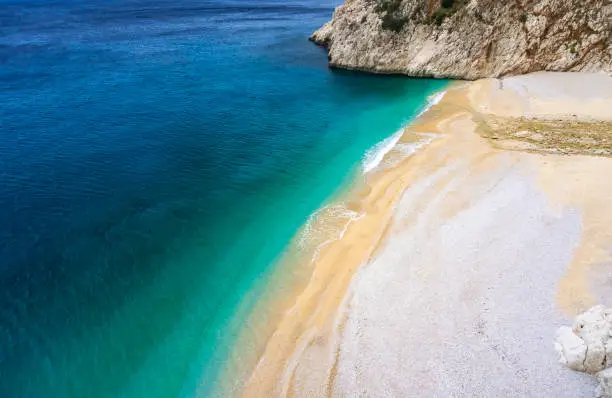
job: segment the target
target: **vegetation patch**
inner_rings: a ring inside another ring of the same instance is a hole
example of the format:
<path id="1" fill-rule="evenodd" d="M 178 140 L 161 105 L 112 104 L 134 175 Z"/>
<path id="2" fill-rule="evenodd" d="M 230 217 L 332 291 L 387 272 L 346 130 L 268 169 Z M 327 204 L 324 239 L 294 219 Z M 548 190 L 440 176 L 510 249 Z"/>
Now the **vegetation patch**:
<path id="1" fill-rule="evenodd" d="M 431 22 L 439 26 L 443 23 L 446 18 L 450 17 L 458 11 L 464 4 L 465 0 L 440 0 L 440 7 L 432 14 L 431 18 Z"/>
<path id="2" fill-rule="evenodd" d="M 487 118 L 485 125 L 480 130 L 483 137 L 492 140 L 493 145 L 502 149 L 509 149 L 551 153 L 588 155 L 612 157 L 612 122 L 556 119 L 527 118 L 523 117 L 517 118 L 493 118 Z"/>
<path id="3" fill-rule="evenodd" d="M 578 52 L 576 48 L 577 44 L 575 41 L 571 43 L 569 47 L 569 50 L 571 54 L 577 54 L 577 52 Z"/>
<path id="4" fill-rule="evenodd" d="M 408 20 L 408 18 L 403 16 L 400 9 L 402 0 L 378 0 L 374 10 L 380 15 L 383 29 L 389 30 L 395 32 L 400 32 Z"/>
<path id="5" fill-rule="evenodd" d="M 398 12 L 401 4 L 402 0 L 378 0 L 375 9 L 376 12 L 380 14 L 387 13 L 394 13 Z"/>
<path id="6" fill-rule="evenodd" d="M 399 17 L 395 15 L 391 14 L 387 14 L 382 17 L 382 27 L 387 30 L 390 30 L 397 33 L 401 31 L 406 23 L 408 18 L 403 17 Z"/>

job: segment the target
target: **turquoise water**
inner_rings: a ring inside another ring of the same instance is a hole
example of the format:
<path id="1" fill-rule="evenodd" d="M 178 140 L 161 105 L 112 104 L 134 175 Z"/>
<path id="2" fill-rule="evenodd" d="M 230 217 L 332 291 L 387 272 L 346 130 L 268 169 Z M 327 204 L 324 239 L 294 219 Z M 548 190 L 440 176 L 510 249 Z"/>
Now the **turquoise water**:
<path id="1" fill-rule="evenodd" d="M 185 397 L 209 395 L 235 333 L 225 328 L 244 295 L 265 278 L 292 237 L 313 212 L 361 169 L 366 151 L 391 134 L 424 106 L 427 96 L 445 85 L 442 81 L 373 76 L 328 70 L 325 52 L 305 40 L 311 31 L 327 20 L 337 2 L 319 0 L 261 1 L 192 0 L 60 1 L 0 1 L 0 236 L 0 397 Z"/>

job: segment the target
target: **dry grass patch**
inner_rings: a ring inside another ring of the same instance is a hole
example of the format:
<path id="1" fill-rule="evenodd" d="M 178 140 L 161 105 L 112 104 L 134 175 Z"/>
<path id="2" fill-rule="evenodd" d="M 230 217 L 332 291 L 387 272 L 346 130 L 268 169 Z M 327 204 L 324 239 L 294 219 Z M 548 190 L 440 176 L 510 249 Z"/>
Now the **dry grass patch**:
<path id="1" fill-rule="evenodd" d="M 483 121 L 480 131 L 482 136 L 490 140 L 494 146 L 502 149 L 521 150 L 539 152 L 601 156 L 612 157 L 612 122 L 556 119 L 527 118 L 523 117 L 517 118 L 490 117 Z"/>

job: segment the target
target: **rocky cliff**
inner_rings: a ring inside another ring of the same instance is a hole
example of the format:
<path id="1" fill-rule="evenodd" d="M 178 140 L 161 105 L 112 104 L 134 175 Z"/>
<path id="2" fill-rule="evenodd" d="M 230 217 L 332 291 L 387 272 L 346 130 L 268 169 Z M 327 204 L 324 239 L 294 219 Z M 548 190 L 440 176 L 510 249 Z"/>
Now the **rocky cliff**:
<path id="1" fill-rule="evenodd" d="M 365 0 L 349 0 L 334 11 L 333 19 L 313 34 L 311 40 L 328 48 L 330 66 L 379 73 L 396 73 L 405 75 L 472 79 L 521 74 L 536 71 L 602 71 L 612 75 L 612 0 Z"/>

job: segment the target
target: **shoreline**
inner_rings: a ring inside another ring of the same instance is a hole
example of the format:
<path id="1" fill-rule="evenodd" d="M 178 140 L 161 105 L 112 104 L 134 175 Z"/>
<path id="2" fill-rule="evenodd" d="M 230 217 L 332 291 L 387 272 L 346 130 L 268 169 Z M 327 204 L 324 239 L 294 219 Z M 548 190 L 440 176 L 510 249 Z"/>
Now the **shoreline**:
<path id="1" fill-rule="evenodd" d="M 298 295 L 307 287 L 312 278 L 312 268 L 319 251 L 327 245 L 338 241 L 352 222 L 357 221 L 363 216 L 358 197 L 368 190 L 368 180 L 383 169 L 392 167 L 417 151 L 433 139 L 429 134 L 415 134 L 410 137 L 404 136 L 404 130 L 411 121 L 403 121 L 400 128 L 393 133 L 372 146 L 363 153 L 360 164 L 355 170 L 353 175 L 348 175 L 342 184 L 321 207 L 314 211 L 302 227 L 296 233 L 284 251 L 275 262 L 272 272 L 261 275 L 261 279 L 241 301 L 226 330 L 233 331 L 227 361 L 223 361 L 221 370 L 213 383 L 210 379 L 203 384 L 211 384 L 212 388 L 205 387 L 200 391 L 209 391 L 214 396 L 238 396 L 244 382 L 263 354 L 262 348 L 269 340 L 275 329 L 279 319 L 283 319 Z M 429 93 L 422 109 L 417 109 L 412 118 L 418 118 L 432 106 L 436 104 L 446 91 L 446 87 Z M 395 136 L 403 136 L 401 143 Z M 310 228 L 315 236 L 310 236 Z M 386 148 L 389 143 L 394 144 Z"/>
<path id="2" fill-rule="evenodd" d="M 383 157 L 374 168 L 369 165 L 368 153 L 364 154 L 362 174 L 326 205 L 315 212 L 303 228 L 296 234 L 297 242 L 292 243 L 280 263 L 280 268 L 274 271 L 268 284 L 277 287 L 285 284 L 278 294 L 268 295 L 258 303 L 245 323 L 251 325 L 233 350 L 232 363 L 242 362 L 244 352 L 259 351 L 248 345 L 254 335 L 272 335 L 266 338 L 266 347 L 259 355 L 255 368 L 260 369 L 269 366 L 266 362 L 279 363 L 284 362 L 279 356 L 268 352 L 268 347 L 278 345 L 281 339 L 286 344 L 284 354 L 288 357 L 294 346 L 291 341 L 299 339 L 303 322 L 295 320 L 303 314 L 312 314 L 307 321 L 327 328 L 331 327 L 334 315 L 341 302 L 352 275 L 358 266 L 351 266 L 341 269 L 346 273 L 336 274 L 333 265 L 335 260 L 352 247 L 358 249 L 360 254 L 352 254 L 350 263 L 356 263 L 370 256 L 368 247 L 374 250 L 388 222 L 380 222 L 379 212 L 383 212 L 387 221 L 392 214 L 392 205 L 379 210 L 376 203 L 367 203 L 367 197 L 373 202 L 385 195 L 385 191 L 391 187 L 396 190 L 400 188 L 389 175 L 381 182 L 378 177 L 387 173 L 386 169 L 395 167 L 435 139 L 427 133 L 416 133 L 406 136 L 404 127 L 378 144 L 370 151 L 381 150 L 385 143 L 399 133 L 400 137 L 390 149 L 383 150 Z M 230 367 L 221 379 L 220 391 L 238 396 L 284 395 L 284 391 L 278 389 L 272 383 L 262 390 L 259 382 L 253 391 L 246 391 L 240 382 L 236 385 L 235 365 Z M 325 224 L 329 236 L 324 235 L 307 243 L 306 253 L 299 253 L 302 248 L 299 241 L 304 238 L 305 229 L 310 228 L 318 217 L 320 223 Z M 265 313 L 271 313 L 281 319 L 282 326 L 272 325 L 273 334 L 269 325 L 263 325 L 261 319 L 255 319 Z M 431 102 L 417 117 L 436 104 L 445 89 L 430 95 Z M 336 209 L 352 214 L 349 218 L 338 216 Z M 374 244 L 359 244 L 364 240 L 374 239 Z M 332 289 L 322 286 L 329 282 L 333 284 Z M 290 380 L 284 380 L 285 388 L 290 384 Z M 318 299 L 325 301 L 319 306 Z M 339 230 L 341 236 L 335 236 Z M 366 237 L 360 236 L 365 231 Z M 287 301 L 293 303 L 289 307 Z"/>
<path id="3" fill-rule="evenodd" d="M 463 255 L 474 258 L 471 263 L 445 257 L 444 252 L 458 251 L 498 233 L 501 252 L 508 251 L 510 242 L 518 248 L 530 243 L 511 236 L 513 223 L 521 221 L 520 227 L 540 231 L 539 239 L 554 231 L 548 224 L 522 217 L 543 218 L 560 230 L 564 243 L 553 240 L 547 243 L 557 256 L 553 258 L 535 248 L 529 248 L 528 253 L 541 261 L 548 273 L 541 289 L 549 295 L 538 295 L 538 303 L 547 302 L 545 316 L 540 304 L 531 303 L 545 324 L 531 331 L 540 340 L 561 321 L 602 297 L 612 298 L 612 291 L 603 283 L 594 294 L 588 282 L 591 263 L 606 263 L 611 256 L 602 247 L 612 243 L 612 211 L 602 217 L 601 205 L 612 201 L 612 183 L 598 183 L 607 170 L 612 173 L 612 159 L 576 155 L 567 157 L 534 151 L 528 153 L 519 148 L 499 147 L 506 140 L 485 135 L 483 125 L 494 115 L 517 117 L 528 109 L 540 115 L 573 109 L 571 95 L 561 100 L 540 101 L 535 97 L 517 98 L 511 84 L 534 84 L 513 77 L 505 87 L 494 86 L 495 78 L 449 87 L 441 101 L 433 105 L 405 129 L 397 144 L 418 140 L 423 133 L 434 133 L 437 137 L 401 161 L 393 160 L 398 154 L 392 148 L 385 158 L 394 165 L 367 175 L 364 182 L 347 193 L 347 208 L 358 215 L 346 224 L 342 237 L 322 247 L 311 264 L 311 276 L 304 286 L 296 286 L 293 306 L 283 315 L 279 325 L 267 325 L 274 330 L 245 384 L 230 388 L 236 396 L 342 396 L 364 391 L 375 395 L 391 391 L 404 396 L 416 396 L 415 392 L 443 393 L 438 385 L 420 385 L 418 381 L 399 383 L 398 376 L 379 370 L 391 366 L 402 371 L 400 377 L 433 372 L 438 366 L 415 363 L 408 359 L 418 351 L 428 351 L 432 358 L 442 355 L 433 343 L 423 350 L 418 342 L 429 339 L 426 317 L 417 308 L 434 308 L 447 301 L 444 288 L 459 295 L 447 303 L 460 303 L 466 287 L 463 273 L 447 281 L 442 275 L 453 275 L 456 267 L 466 267 L 465 275 L 484 278 L 469 281 L 479 291 L 504 291 L 500 280 L 485 288 L 496 276 L 469 264 L 480 264 L 487 255 L 487 249 L 475 249 Z M 490 205 L 474 205 L 492 199 L 501 207 L 520 216 L 503 215 L 507 227 L 492 230 L 481 222 L 467 223 L 462 228 L 475 229 L 465 237 L 455 232 L 438 242 L 439 247 L 430 247 L 427 239 L 422 248 L 408 243 L 426 236 L 438 241 L 449 227 L 468 212 L 478 219 L 485 216 L 501 217 Z M 479 319 L 483 309 L 478 307 L 479 293 L 473 293 L 471 306 L 455 324 L 474 323 L 482 333 L 462 332 L 468 344 L 482 345 L 486 353 L 492 349 L 482 341 L 488 328 L 497 329 L 495 321 Z M 560 391 L 585 393 L 588 382 L 554 368 L 554 353 L 543 341 L 539 346 L 550 372 L 568 377 L 572 383 Z M 501 370 L 502 384 L 477 390 L 464 390 L 466 394 L 499 394 L 509 390 L 519 395 L 528 391 L 513 388 L 513 377 Z M 514 274 L 537 273 L 518 261 L 510 271 L 507 264 L 499 264 L 500 270 L 515 278 Z M 553 389 L 551 385 L 532 375 L 520 373 L 528 379 L 523 387 Z M 539 203 L 534 211 L 527 203 L 519 203 L 514 210 L 504 202 L 504 196 Z M 514 366 L 525 372 L 524 359 L 507 347 L 504 357 L 514 357 Z M 559 190 L 562 170 L 577 177 Z M 490 299 L 499 309 L 516 305 L 496 296 Z M 593 107 L 580 107 L 581 116 L 599 116 Z M 426 279 L 443 290 L 435 295 L 425 285 Z M 463 347 L 456 347 L 456 356 L 469 355 Z M 504 195 L 491 197 L 499 189 L 509 190 Z M 461 382 L 457 376 L 452 376 L 446 384 Z M 393 347 L 404 354 L 394 360 Z M 603 107 L 612 103 L 609 98 L 598 102 Z M 286 302 L 266 304 L 286 308 Z M 448 312 L 450 308 L 440 307 L 437 314 Z M 380 287 L 380 278 L 392 278 Z M 367 378 L 371 374 L 381 373 L 377 379 Z M 408 271 L 399 266 L 406 259 Z M 412 316 L 404 316 L 410 309 L 416 310 Z M 291 297 L 291 292 L 284 292 L 285 300 Z M 402 254 L 403 246 L 413 247 Z M 410 339 L 401 334 L 417 334 Z M 405 351 L 412 343 L 414 352 Z M 397 325 L 396 319 L 403 319 L 404 324 Z M 382 347 L 377 340 L 388 340 Z M 493 369 L 497 364 L 484 362 Z M 593 194 L 580 194 L 585 189 Z M 545 73 L 541 79 L 552 78 Z M 240 343 L 235 354 L 239 357 Z"/>
<path id="4" fill-rule="evenodd" d="M 607 176 L 612 175 L 612 159 L 592 156 L 550 154 L 540 148 L 531 153 L 497 148 L 494 140 L 484 137 L 480 122 L 473 114 L 460 112 L 447 125 L 454 139 L 443 155 L 447 158 L 436 172 L 422 176 L 421 183 L 407 189 L 390 228 L 391 233 L 376 257 L 357 273 L 352 288 L 353 295 L 343 310 L 346 317 L 332 396 L 345 396 L 358 391 L 374 396 L 550 396 L 569 397 L 593 395 L 594 382 L 559 365 L 552 348 L 554 330 L 575 313 L 612 298 L 607 276 L 612 268 L 610 213 L 605 204 L 612 201 L 612 187 Z M 566 98 L 557 98 L 541 114 L 549 116 L 562 109 Z M 491 90 L 479 105 L 497 100 L 498 92 Z M 480 82 L 467 87 L 471 93 L 489 89 Z M 528 108 L 533 98 L 526 97 L 516 104 Z M 593 79 L 578 76 L 588 85 Z"/>
<path id="5" fill-rule="evenodd" d="M 288 283 L 291 287 L 275 297 L 269 297 L 258 304 L 273 314 L 281 313 L 282 325 L 273 325 L 274 333 L 266 341 L 266 348 L 260 355 L 256 365 L 255 374 L 263 369 L 269 382 L 261 382 L 251 375 L 246 383 L 247 387 L 232 385 L 237 380 L 231 370 L 224 372 L 219 390 L 239 396 L 270 396 L 291 395 L 285 393 L 292 381 L 286 374 L 280 377 L 283 381 L 279 383 L 269 374 L 280 373 L 279 366 L 289 360 L 302 332 L 305 320 L 295 321 L 304 313 L 308 315 L 309 326 L 329 330 L 334 326 L 335 312 L 340 305 L 354 273 L 375 251 L 386 230 L 395 205 L 406 182 L 406 177 L 418 176 L 418 170 L 409 170 L 412 166 L 405 161 L 418 154 L 422 147 L 434 144 L 441 138 L 434 131 L 434 127 L 423 126 L 423 130 L 406 133 L 410 124 L 400 130 L 401 136 L 392 149 L 386 153 L 384 161 L 390 165 L 380 164 L 376 169 L 367 171 L 339 197 L 332 201 L 332 206 L 342 205 L 359 215 L 344 233 L 343 239 L 333 238 L 330 246 L 319 248 L 317 258 L 308 257 L 307 264 L 296 264 L 295 248 L 289 251 L 287 263 L 272 275 L 270 285 Z M 440 99 L 455 87 L 460 87 L 461 83 L 455 82 L 444 90 L 431 94 L 432 102 L 416 116 L 415 121 L 439 104 Z M 235 345 L 232 362 L 241 362 L 243 352 L 254 350 L 248 344 L 249 336 L 243 336 L 243 340 Z M 257 332 L 265 335 L 270 328 L 253 319 L 265 311 L 255 309 L 246 324 L 259 324 L 248 328 L 250 333 Z M 355 248 L 359 254 L 351 253 L 350 260 L 342 259 L 348 266 L 342 268 L 343 274 L 334 273 L 335 260 Z M 289 282 L 283 272 L 289 265 L 306 273 L 297 277 L 289 275 Z M 414 151 L 407 154 L 402 150 L 402 146 L 414 147 Z M 288 310 L 284 300 L 295 302 Z M 313 336 L 301 336 L 302 341 L 309 341 Z M 275 371 L 269 372 L 269 363 L 274 364 Z M 332 216 L 327 221 L 333 223 L 337 220 Z M 284 344 L 284 351 L 275 347 Z M 331 288 L 321 286 L 331 282 Z M 386 201 L 384 206 L 380 206 L 380 200 Z M 323 300 L 324 304 L 320 305 L 318 300 Z M 303 283 L 304 275 L 308 279 Z M 392 189 L 396 194 L 389 194 Z"/>

